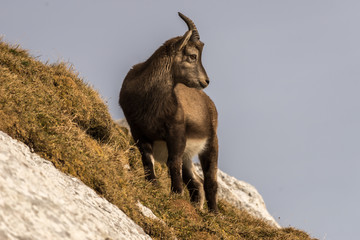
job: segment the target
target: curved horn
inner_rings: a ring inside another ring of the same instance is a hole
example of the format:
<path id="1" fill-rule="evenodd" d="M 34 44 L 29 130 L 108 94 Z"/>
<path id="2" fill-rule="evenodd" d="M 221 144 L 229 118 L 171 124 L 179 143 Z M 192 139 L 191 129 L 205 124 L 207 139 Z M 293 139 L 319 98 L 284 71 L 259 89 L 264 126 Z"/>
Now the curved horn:
<path id="1" fill-rule="evenodd" d="M 191 29 L 192 31 L 192 35 L 190 39 L 191 41 L 195 42 L 200 40 L 200 37 L 197 29 L 195 25 L 191 19 L 182 14 L 183 13 L 178 12 L 179 16 L 185 21 L 190 31 Z"/>

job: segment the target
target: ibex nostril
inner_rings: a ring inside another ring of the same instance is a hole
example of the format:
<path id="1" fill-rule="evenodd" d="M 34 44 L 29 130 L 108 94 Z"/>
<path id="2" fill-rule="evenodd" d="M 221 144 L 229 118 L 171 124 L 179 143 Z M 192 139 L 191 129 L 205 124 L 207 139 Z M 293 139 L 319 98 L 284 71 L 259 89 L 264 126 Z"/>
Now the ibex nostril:
<path id="1" fill-rule="evenodd" d="M 206 79 L 206 83 L 209 84 L 210 83 L 209 79 Z"/>

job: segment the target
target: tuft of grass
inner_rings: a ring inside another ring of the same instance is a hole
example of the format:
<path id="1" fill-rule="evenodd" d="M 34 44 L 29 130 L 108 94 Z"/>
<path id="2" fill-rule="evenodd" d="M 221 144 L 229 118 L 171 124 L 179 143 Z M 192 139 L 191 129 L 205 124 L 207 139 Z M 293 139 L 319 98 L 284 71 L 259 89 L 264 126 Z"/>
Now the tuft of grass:
<path id="1" fill-rule="evenodd" d="M 82 80 L 72 67 L 65 63 L 45 64 L 30 56 L 28 52 L 17 46 L 11 45 L 0 40 L 0 130 L 25 143 L 36 153 L 52 162 L 56 168 L 80 179 L 99 194 L 121 209 L 147 232 L 153 239 L 259 239 L 284 240 L 311 239 L 307 233 L 293 228 L 278 229 L 269 225 L 264 221 L 255 218 L 223 201 L 219 203 L 220 214 L 216 215 L 197 209 L 189 202 L 190 198 L 187 192 L 182 196 L 170 193 L 170 183 L 166 167 L 156 164 L 156 169 L 159 179 L 159 186 L 155 186 L 145 181 L 139 152 L 125 130 L 114 123 L 105 104 L 97 92 Z M 163 222 L 144 217 L 136 205 L 137 200 L 150 208 Z"/>

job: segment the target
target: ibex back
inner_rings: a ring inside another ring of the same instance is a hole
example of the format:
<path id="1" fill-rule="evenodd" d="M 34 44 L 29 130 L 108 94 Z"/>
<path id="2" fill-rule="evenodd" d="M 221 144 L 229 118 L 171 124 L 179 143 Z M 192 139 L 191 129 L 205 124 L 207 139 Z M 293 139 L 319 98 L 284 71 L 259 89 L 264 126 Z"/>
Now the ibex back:
<path id="1" fill-rule="evenodd" d="M 202 50 L 204 45 L 201 41 L 195 24 L 188 18 L 179 12 L 180 17 L 185 21 L 189 29 L 182 37 L 176 37 L 167 41 L 146 61 L 136 65 L 130 70 L 125 78 L 121 89 L 119 102 L 131 129 L 132 135 L 141 153 L 146 179 L 156 183 L 156 177 L 154 167 L 154 159 L 161 162 L 166 162 L 171 176 L 171 191 L 178 193 L 183 193 L 183 181 L 188 188 L 192 201 L 198 203 L 202 209 L 205 196 L 210 211 L 218 212 L 216 200 L 217 186 L 217 160 L 218 156 L 217 123 L 217 113 L 215 105 L 202 89 L 208 86 L 209 79 L 201 61 Z M 203 186 L 202 181 L 195 171 L 192 160 L 195 155 L 199 156 L 204 175 Z"/>

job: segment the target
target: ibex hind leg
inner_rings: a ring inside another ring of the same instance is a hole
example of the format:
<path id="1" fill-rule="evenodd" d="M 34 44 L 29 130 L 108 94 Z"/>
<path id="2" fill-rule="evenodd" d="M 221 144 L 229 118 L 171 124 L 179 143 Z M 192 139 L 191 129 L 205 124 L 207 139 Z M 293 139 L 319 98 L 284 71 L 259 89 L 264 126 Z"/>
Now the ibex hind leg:
<path id="1" fill-rule="evenodd" d="M 205 195 L 207 203 L 209 210 L 216 213 L 218 212 L 217 201 L 217 190 L 218 186 L 217 182 L 218 156 L 218 141 L 216 135 L 208 142 L 207 146 L 202 153 L 198 154 L 203 171 L 204 179 L 204 185 Z"/>
<path id="2" fill-rule="evenodd" d="M 142 142 L 143 141 L 138 141 L 137 146 L 138 146 L 142 156 L 142 161 L 144 169 L 145 177 L 145 179 L 155 184 L 157 183 L 156 178 L 153 153 L 152 152 L 152 147 L 150 143 Z"/>
<path id="3" fill-rule="evenodd" d="M 184 184 L 185 184 L 189 192 L 192 203 L 193 201 L 202 210 L 203 206 L 205 198 L 204 194 L 203 185 L 199 176 L 196 174 L 191 157 L 190 157 L 185 154 L 183 157 L 182 175 Z"/>

